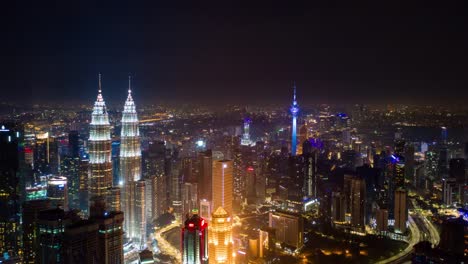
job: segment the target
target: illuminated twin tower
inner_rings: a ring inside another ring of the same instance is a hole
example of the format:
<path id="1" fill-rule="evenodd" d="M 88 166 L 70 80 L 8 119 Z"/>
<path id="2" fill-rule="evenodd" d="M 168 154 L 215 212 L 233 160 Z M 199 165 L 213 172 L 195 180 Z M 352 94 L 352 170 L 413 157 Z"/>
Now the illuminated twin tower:
<path id="1" fill-rule="evenodd" d="M 144 245 L 146 236 L 145 197 L 145 185 L 144 180 L 141 180 L 141 147 L 136 108 L 131 93 L 131 81 L 129 76 L 128 96 L 125 103 L 121 122 L 122 126 L 121 133 L 120 162 L 120 178 L 122 185 L 120 196 L 111 191 L 119 188 L 112 188 L 111 138 L 111 128 L 105 102 L 102 95 L 101 78 L 99 74 L 99 89 L 97 99 L 94 105 L 90 126 L 89 149 L 90 177 L 90 185 L 89 187 L 91 200 L 101 199 L 107 201 L 107 210 L 118 210 L 120 203 L 122 204 L 124 215 L 124 228 L 127 238 L 131 239 L 134 243 L 140 246 Z M 111 207 L 111 203 L 118 205 Z M 122 197 L 120 202 L 118 197 Z"/>

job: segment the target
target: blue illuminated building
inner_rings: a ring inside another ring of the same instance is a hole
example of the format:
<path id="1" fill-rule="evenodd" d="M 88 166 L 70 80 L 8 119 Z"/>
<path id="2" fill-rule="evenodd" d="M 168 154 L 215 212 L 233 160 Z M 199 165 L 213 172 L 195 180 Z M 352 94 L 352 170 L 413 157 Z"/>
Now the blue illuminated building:
<path id="1" fill-rule="evenodd" d="M 292 117 L 292 131 L 291 150 L 291 155 L 294 156 L 296 155 L 297 147 L 297 118 L 299 110 L 299 108 L 296 99 L 296 86 L 294 82 L 294 87 L 293 102 L 290 108 L 290 110 Z"/>

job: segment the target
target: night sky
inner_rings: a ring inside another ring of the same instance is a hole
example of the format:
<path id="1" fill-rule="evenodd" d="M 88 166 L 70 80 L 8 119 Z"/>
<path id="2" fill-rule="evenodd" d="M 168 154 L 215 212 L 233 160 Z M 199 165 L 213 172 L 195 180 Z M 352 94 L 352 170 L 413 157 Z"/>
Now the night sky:
<path id="1" fill-rule="evenodd" d="M 431 6 L 426 0 L 413 5 L 416 1 L 376 1 L 374 6 L 352 5 L 346 0 L 347 5 L 321 6 L 322 1 L 307 5 L 290 1 L 234 1 L 230 3 L 226 1 L 152 1 L 148 4 L 95 1 L 59 1 L 55 4 L 48 4 L 43 1 L 10 1 L 2 4 L 0 50 L 0 101 L 49 102 L 75 102 L 92 103 L 96 97 L 98 71 L 102 73 L 104 97 L 107 101 L 118 102 L 125 100 L 128 73 L 134 76 L 135 99 L 146 104 L 160 100 L 178 102 L 283 102 L 289 104 L 292 80 L 296 80 L 300 103 L 388 103 L 402 102 L 406 103 L 459 102 L 468 101 L 468 15 L 468 10 L 462 1 L 440 1 Z"/>

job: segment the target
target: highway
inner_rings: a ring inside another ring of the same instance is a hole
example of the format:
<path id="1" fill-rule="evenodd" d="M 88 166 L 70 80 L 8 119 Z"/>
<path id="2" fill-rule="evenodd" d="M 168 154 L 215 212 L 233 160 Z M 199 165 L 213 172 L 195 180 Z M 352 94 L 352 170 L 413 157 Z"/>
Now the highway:
<path id="1" fill-rule="evenodd" d="M 393 264 L 406 262 L 410 258 L 413 251 L 414 245 L 422 241 L 429 241 L 434 245 L 438 245 L 440 238 L 439 234 L 437 230 L 434 226 L 421 212 L 421 210 L 409 210 L 408 220 L 409 224 L 409 228 L 411 232 L 410 240 L 408 246 L 404 250 L 397 254 L 389 258 L 382 261 L 376 263 L 383 264 L 391 263 Z M 415 203 L 414 199 L 410 199 L 414 209 L 420 209 Z"/>

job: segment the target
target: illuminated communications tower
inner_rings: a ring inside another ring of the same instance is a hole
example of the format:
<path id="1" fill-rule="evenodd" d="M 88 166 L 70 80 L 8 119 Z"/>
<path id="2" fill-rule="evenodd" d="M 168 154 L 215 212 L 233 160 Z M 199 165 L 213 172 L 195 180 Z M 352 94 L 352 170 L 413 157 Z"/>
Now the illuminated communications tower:
<path id="1" fill-rule="evenodd" d="M 90 185 L 89 186 L 90 197 L 93 199 L 99 197 L 104 198 L 107 193 L 108 188 L 112 187 L 112 174 L 111 151 L 111 136 L 109 119 L 105 102 L 102 95 L 101 84 L 101 74 L 99 74 L 99 89 L 97 99 L 94 105 L 92 113 L 92 117 L 90 125 L 89 146 Z"/>
<path id="2" fill-rule="evenodd" d="M 297 141 L 297 117 L 299 110 L 299 108 L 296 99 L 296 86 L 294 82 L 294 87 L 293 102 L 290 108 L 290 110 L 292 117 L 292 132 L 291 151 L 291 155 L 294 156 L 296 155 Z"/>
<path id="3" fill-rule="evenodd" d="M 250 118 L 245 118 L 244 121 L 244 132 L 242 136 L 241 143 L 241 145 L 247 146 L 251 145 L 250 132 L 249 133 L 251 120 Z"/>
<path id="4" fill-rule="evenodd" d="M 144 200 L 140 197 L 144 197 L 144 182 L 138 182 L 141 178 L 141 146 L 138 125 L 139 124 L 135 105 L 131 93 L 131 81 L 129 76 L 128 96 L 125 103 L 121 122 L 122 126 L 121 131 L 120 160 L 120 179 L 123 184 L 123 207 L 125 219 L 125 229 L 127 237 L 131 239 L 138 244 L 144 244 L 145 233 L 145 217 L 140 215 L 145 213 Z"/>

